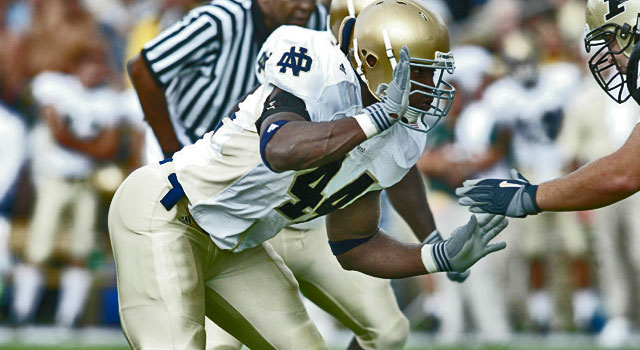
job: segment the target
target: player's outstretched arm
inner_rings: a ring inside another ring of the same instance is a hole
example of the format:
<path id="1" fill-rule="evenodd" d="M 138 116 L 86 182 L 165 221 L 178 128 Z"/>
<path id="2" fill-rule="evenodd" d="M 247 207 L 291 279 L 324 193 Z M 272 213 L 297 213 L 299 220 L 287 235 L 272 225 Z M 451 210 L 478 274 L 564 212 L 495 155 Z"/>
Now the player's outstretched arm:
<path id="1" fill-rule="evenodd" d="M 639 191 L 640 191 L 640 125 L 637 125 L 623 146 L 612 154 L 595 161 L 562 178 L 543 183 L 539 187 L 537 195 L 538 206 L 545 211 L 569 211 L 595 209 L 609 205 L 624 199 Z"/>
<path id="2" fill-rule="evenodd" d="M 436 230 L 436 224 L 427 200 L 426 191 L 422 178 L 416 166 L 414 166 L 409 171 L 399 182 L 385 190 L 392 206 L 409 226 L 419 241 L 423 242 L 432 231 Z"/>
<path id="3" fill-rule="evenodd" d="M 413 166 L 409 171 L 397 184 L 385 190 L 393 207 L 410 227 L 419 242 L 433 244 L 443 241 L 442 237 L 437 229 L 434 218 L 428 203 L 425 186 L 417 167 Z M 462 273 L 456 272 L 447 272 L 447 276 L 451 281 L 463 283 L 469 275 L 471 271 L 466 271 Z"/>
<path id="4" fill-rule="evenodd" d="M 399 278 L 444 271 L 463 272 L 484 256 L 507 247 L 504 242 L 489 244 L 492 239 L 507 226 L 505 217 L 487 215 L 478 220 L 474 217 L 466 224 L 456 229 L 448 240 L 433 244 L 410 244 L 397 241 L 378 228 L 378 222 L 380 211 L 379 192 L 370 192 L 345 208 L 329 214 L 327 218 L 327 228 L 331 249 L 345 269 L 358 271 L 381 278 Z"/>
<path id="5" fill-rule="evenodd" d="M 164 155 L 168 157 L 180 149 L 180 145 L 172 125 L 163 88 L 156 82 L 149 69 L 140 55 L 139 55 L 128 61 L 127 67 L 129 76 L 136 91 L 147 122 L 148 122 L 158 140 Z"/>
<path id="6" fill-rule="evenodd" d="M 564 177 L 536 185 L 532 185 L 522 177 L 517 177 L 518 173 L 512 170 L 512 179 L 490 179 L 468 180 L 456 192 L 460 197 L 459 204 L 470 206 L 470 211 L 478 213 L 483 212 L 501 214 L 513 217 L 523 217 L 543 211 L 573 211 L 594 209 L 609 205 L 624 199 L 640 190 L 640 130 L 640 126 L 636 126 L 632 133 L 624 145 L 614 153 L 591 163 Z"/>

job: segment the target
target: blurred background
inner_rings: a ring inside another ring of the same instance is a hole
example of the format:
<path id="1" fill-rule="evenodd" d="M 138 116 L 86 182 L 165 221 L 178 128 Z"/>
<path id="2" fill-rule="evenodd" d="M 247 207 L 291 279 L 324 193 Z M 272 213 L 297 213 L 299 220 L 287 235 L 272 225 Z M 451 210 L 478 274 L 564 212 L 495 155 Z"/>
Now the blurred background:
<path id="1" fill-rule="evenodd" d="M 181 0 L 0 0 L 0 348 L 21 347 L 23 343 L 44 348 L 127 348 L 119 327 L 115 270 L 108 237 L 106 216 L 111 196 L 125 176 L 140 165 L 145 126 L 142 113 L 124 69 L 126 60 L 137 54 L 142 45 L 203 1 Z M 421 0 L 448 22 L 457 69 L 450 79 L 458 90 L 452 112 L 429 135 L 429 144 L 418 165 L 428 184 L 428 199 L 441 232 L 447 233 L 468 220 L 469 213 L 457 204 L 453 191 L 467 178 L 490 176 L 508 177 L 508 170 L 515 167 L 534 183 L 558 177 L 615 150 L 623 143 L 640 116 L 637 104 L 616 105 L 597 85 L 587 68 L 583 42 L 585 0 Z M 579 213 L 545 213 L 523 220 L 512 220 L 502 236 L 510 247 L 477 264 L 465 284 L 456 284 L 439 275 L 393 281 L 398 301 L 411 322 L 412 330 L 408 348 L 616 348 L 640 348 L 638 303 L 640 263 L 640 198 L 633 196 L 609 208 Z M 352 336 L 338 324 L 309 303 L 310 313 L 331 345 L 343 349 Z M 381 225 L 401 236 L 411 232 L 388 206 Z"/>

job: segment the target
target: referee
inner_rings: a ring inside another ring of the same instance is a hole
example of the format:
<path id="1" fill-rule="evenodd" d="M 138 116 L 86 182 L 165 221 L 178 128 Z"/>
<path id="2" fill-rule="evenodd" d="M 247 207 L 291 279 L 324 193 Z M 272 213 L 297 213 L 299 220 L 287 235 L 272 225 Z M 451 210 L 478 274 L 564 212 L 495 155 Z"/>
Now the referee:
<path id="1" fill-rule="evenodd" d="M 314 0 L 216 0 L 192 10 L 180 21 L 165 30 L 145 45 L 140 54 L 129 61 L 128 66 L 130 76 L 146 118 L 154 133 L 166 158 L 185 145 L 191 144 L 214 128 L 240 97 L 246 94 L 258 83 L 254 71 L 256 57 L 261 46 L 271 32 L 281 25 L 285 24 L 306 26 L 320 31 L 326 28 L 327 9 L 321 5 L 316 5 Z"/>

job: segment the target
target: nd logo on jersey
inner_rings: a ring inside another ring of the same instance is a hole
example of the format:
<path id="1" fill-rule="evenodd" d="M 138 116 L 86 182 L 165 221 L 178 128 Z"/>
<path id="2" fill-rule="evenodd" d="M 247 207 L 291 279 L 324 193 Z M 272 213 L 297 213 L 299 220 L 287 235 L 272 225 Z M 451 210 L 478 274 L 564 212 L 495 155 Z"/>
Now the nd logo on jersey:
<path id="1" fill-rule="evenodd" d="M 289 52 L 285 52 L 276 66 L 281 66 L 280 73 L 286 73 L 287 68 L 291 69 L 294 76 L 299 76 L 300 71 L 307 72 L 309 71 L 312 63 L 312 58 L 306 54 L 308 50 L 304 47 L 300 47 L 299 52 L 295 52 L 296 47 L 292 46 Z"/>
<path id="2" fill-rule="evenodd" d="M 263 52 L 257 62 L 258 68 L 258 73 L 262 73 L 264 71 L 266 64 L 267 60 L 270 58 L 271 54 L 272 53 L 269 53 Z"/>

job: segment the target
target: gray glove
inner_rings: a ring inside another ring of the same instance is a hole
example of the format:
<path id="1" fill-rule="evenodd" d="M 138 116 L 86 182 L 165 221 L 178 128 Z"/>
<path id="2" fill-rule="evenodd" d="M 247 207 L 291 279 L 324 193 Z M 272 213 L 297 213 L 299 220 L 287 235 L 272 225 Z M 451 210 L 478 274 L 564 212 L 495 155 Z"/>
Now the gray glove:
<path id="1" fill-rule="evenodd" d="M 470 270 L 467 270 L 463 272 L 456 272 L 450 271 L 446 274 L 448 279 L 453 282 L 462 283 L 467 279 L 470 274 Z M 436 229 L 425 239 L 423 243 L 428 244 L 432 244 L 444 241 L 443 240 L 442 237 L 437 229 Z"/>
<path id="2" fill-rule="evenodd" d="M 422 248 L 422 259 L 426 269 L 429 273 L 447 271 L 464 272 L 480 259 L 489 254 L 506 248 L 506 242 L 501 242 L 493 244 L 488 244 L 492 239 L 508 225 L 508 220 L 503 216 L 490 215 L 481 215 L 479 220 L 473 214 L 468 223 L 455 229 L 450 238 L 445 241 L 433 244 L 425 244 Z"/>
<path id="3" fill-rule="evenodd" d="M 467 180 L 463 183 L 463 187 L 457 188 L 455 192 L 460 197 L 458 201 L 460 205 L 470 206 L 470 211 L 474 213 L 489 213 L 509 216 L 510 217 L 523 217 L 536 214 L 541 211 L 536 202 L 537 185 L 533 185 L 513 168 L 510 173 L 512 179 L 483 179 Z"/>
<path id="4" fill-rule="evenodd" d="M 401 118 L 407 110 L 409 105 L 410 81 L 410 56 L 408 46 L 403 46 L 400 51 L 398 62 L 393 72 L 393 78 L 389 85 L 384 84 L 378 91 L 384 91 L 384 96 L 381 101 L 363 109 L 363 114 L 369 117 L 371 122 L 377 131 L 377 132 L 367 130 L 363 127 L 368 137 L 373 136 L 369 134 L 379 133 L 389 128 Z"/>

